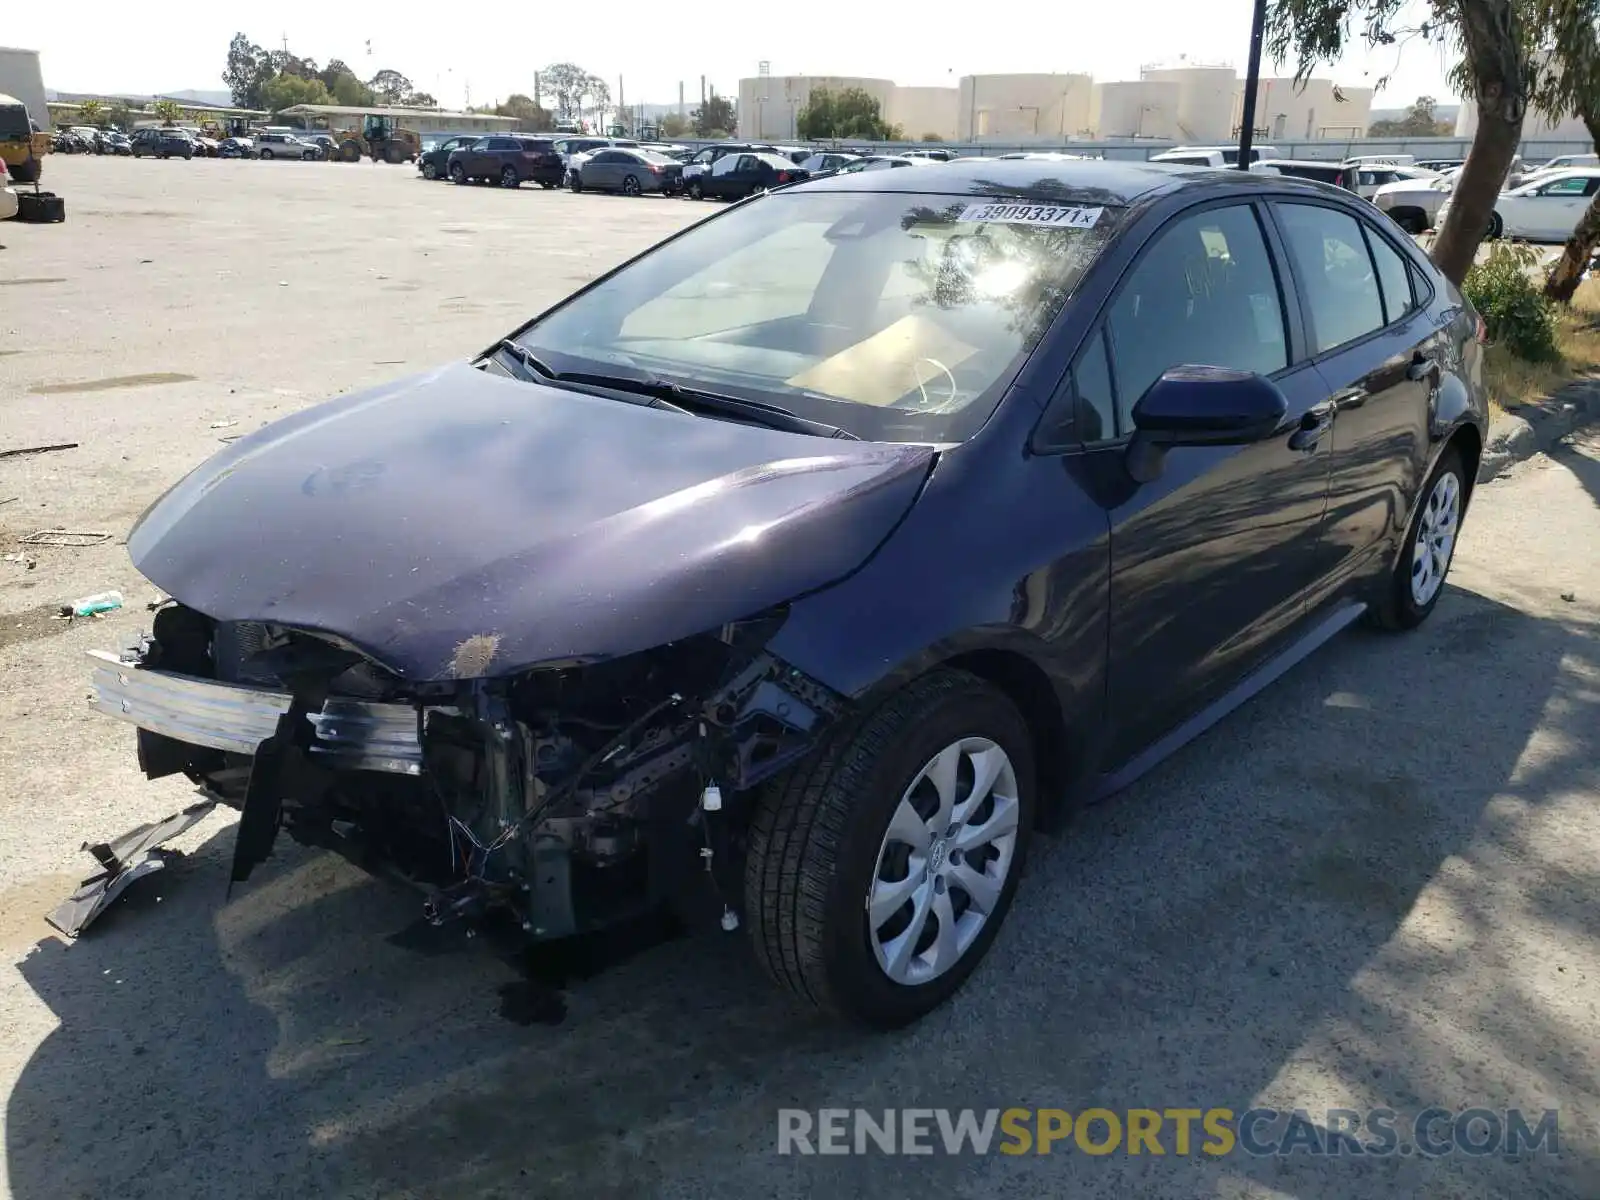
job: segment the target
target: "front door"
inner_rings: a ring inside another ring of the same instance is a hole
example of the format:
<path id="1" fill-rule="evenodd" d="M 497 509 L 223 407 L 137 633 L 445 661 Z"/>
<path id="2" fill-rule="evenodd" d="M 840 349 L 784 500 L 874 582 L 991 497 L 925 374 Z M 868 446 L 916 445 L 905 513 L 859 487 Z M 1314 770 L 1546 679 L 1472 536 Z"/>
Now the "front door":
<path id="1" fill-rule="evenodd" d="M 1418 302 L 1412 272 L 1402 251 L 1368 222 L 1329 204 L 1274 202 L 1273 207 L 1302 300 L 1308 344 L 1336 415 L 1330 443 L 1333 459 L 1327 511 L 1315 553 L 1318 585 L 1313 604 L 1364 591 L 1375 573 L 1387 568 L 1404 530 L 1427 460 L 1429 395 L 1438 385 L 1446 339 Z"/>
<path id="2" fill-rule="evenodd" d="M 1329 462 L 1325 392 L 1314 366 L 1300 361 L 1298 315 L 1286 307 L 1291 282 L 1269 251 L 1262 210 L 1244 201 L 1190 211 L 1168 223 L 1148 244 L 1106 311 L 1105 368 L 1118 436 L 1131 433 L 1133 405 L 1172 366 L 1196 364 L 1252 371 L 1274 379 L 1288 401 L 1287 419 L 1271 439 L 1247 446 L 1178 448 L 1167 452 L 1161 476 L 1134 489 L 1111 513 L 1110 763 L 1122 763 L 1221 694 L 1286 639 L 1303 615 L 1327 488 Z M 1095 368 L 1079 368 L 1080 388 Z"/>

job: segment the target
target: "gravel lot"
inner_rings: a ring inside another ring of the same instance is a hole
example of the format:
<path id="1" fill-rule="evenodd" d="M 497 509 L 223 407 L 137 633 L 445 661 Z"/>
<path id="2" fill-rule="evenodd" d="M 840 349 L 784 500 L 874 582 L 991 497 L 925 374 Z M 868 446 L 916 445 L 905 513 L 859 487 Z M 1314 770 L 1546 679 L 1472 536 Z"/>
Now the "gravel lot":
<path id="1" fill-rule="evenodd" d="M 85 651 L 133 635 L 150 596 L 117 544 L 141 509 L 224 438 L 332 394 L 467 354 L 634 251 L 714 209 L 684 202 L 431 185 L 397 167 L 55 158 L 46 180 L 70 205 L 66 226 L 0 228 L 0 448 L 77 440 L 78 450 L 0 462 L 1 541 L 50 525 L 116 533 L 99 548 L 38 550 L 35 570 L 0 561 L 0 1080 L 5 1098 L 3 1194 L 21 1200 L 117 1197 L 848 1196 L 1593 1197 L 1600 1194 L 1600 651 L 1600 439 L 1529 461 L 1476 498 L 1449 593 L 1425 630 L 1402 640 L 1352 632 L 1151 776 L 1042 846 L 991 960 L 949 1008 L 899 1036 L 868 1038 L 799 1020 L 758 977 L 737 937 L 661 943 L 570 987 L 564 1025 L 519 1027 L 496 1012 L 509 967 L 477 949 L 432 958 L 387 940 L 417 916 L 416 899 L 290 844 L 224 903 L 232 820 L 213 816 L 179 843 L 189 855 L 69 948 L 40 919 L 86 872 L 79 846 L 182 807 L 187 791 L 137 774 L 131 731 L 85 711 Z M 781 1158 L 774 1153 L 779 1106 L 1127 1107 L 1561 1108 L 1560 1157 L 1106 1156 Z M 130 608 L 72 626 L 47 619 L 59 602 L 120 587 Z"/>

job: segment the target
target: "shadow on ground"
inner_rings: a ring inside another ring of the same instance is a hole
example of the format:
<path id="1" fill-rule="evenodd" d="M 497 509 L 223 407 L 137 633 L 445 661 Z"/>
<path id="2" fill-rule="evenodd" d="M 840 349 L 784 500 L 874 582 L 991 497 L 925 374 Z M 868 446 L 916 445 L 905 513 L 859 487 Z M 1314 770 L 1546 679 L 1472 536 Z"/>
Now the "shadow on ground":
<path id="1" fill-rule="evenodd" d="M 42 941 L 19 967 L 59 1023 L 24 1069 L 6 1111 L 7 1162 L 15 1200 L 201 1195 L 401 1197 L 877 1194 L 1171 1196 L 1273 1194 L 1332 1200 L 1364 1195 L 1589 1196 L 1599 1195 L 1593 1146 L 1569 1132 L 1560 1159 L 1340 1160 L 1106 1156 L 781 1159 L 774 1152 L 779 1106 L 1246 1107 L 1263 1095 L 1288 1103 L 1543 1107 L 1548 1099 L 1595 1104 L 1600 1084 L 1556 1005 L 1518 994 L 1517 960 L 1498 926 L 1513 901 L 1561 934 L 1590 945 L 1600 924 L 1600 873 L 1591 865 L 1512 899 L 1494 881 L 1504 865 L 1528 859 L 1521 840 L 1546 808 L 1595 783 L 1596 701 L 1593 630 L 1533 618 L 1469 593 L 1453 590 L 1426 631 L 1404 640 L 1349 634 L 1134 789 L 1084 815 L 1039 853 L 991 960 L 954 1003 L 912 1031 L 874 1039 L 798 1018 L 756 974 L 739 937 L 664 943 L 572 989 L 565 1024 L 522 1028 L 498 1018 L 496 990 L 512 973 L 487 953 L 426 958 L 384 940 L 416 917 L 416 902 L 327 857 L 287 848 L 226 906 L 220 904 L 233 829 L 225 829 L 148 894 L 70 948 Z M 1454 940 L 1424 944 L 1398 931 L 1427 888 L 1427 907 L 1449 907 Z M 1514 668 L 1520 683 L 1489 706 L 1464 677 Z"/>

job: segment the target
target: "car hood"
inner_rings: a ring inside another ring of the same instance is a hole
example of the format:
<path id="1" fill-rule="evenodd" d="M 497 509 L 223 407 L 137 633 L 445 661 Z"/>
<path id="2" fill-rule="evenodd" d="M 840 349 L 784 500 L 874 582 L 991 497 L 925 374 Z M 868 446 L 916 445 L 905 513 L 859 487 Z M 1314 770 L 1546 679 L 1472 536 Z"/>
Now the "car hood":
<path id="1" fill-rule="evenodd" d="M 506 674 L 539 663 L 614 657 L 717 627 L 835 582 L 867 561 L 913 503 L 936 454 L 932 447 L 818 438 L 689 415 L 502 378 L 461 363 L 317 406 L 248 434 L 192 472 L 145 511 L 127 540 L 135 567 L 175 599 L 218 620 L 262 621 L 339 635 L 399 674 L 416 680 Z"/>

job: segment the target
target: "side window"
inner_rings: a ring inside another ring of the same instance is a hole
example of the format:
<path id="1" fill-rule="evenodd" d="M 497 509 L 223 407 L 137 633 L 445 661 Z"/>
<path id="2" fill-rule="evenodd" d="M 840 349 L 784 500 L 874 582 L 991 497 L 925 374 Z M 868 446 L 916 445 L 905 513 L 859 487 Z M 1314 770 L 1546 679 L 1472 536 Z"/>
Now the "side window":
<path id="1" fill-rule="evenodd" d="M 1402 319 L 1417 308 L 1413 295 L 1410 270 L 1398 251 L 1368 226 L 1363 228 L 1375 263 L 1383 301 L 1386 323 L 1392 324 Z"/>
<path id="2" fill-rule="evenodd" d="M 759 160 L 753 155 L 745 154 L 747 155 L 740 155 L 735 170 L 742 172 L 749 172 L 759 170 Z"/>
<path id="3" fill-rule="evenodd" d="M 691 161 L 695 163 L 706 164 L 713 163 L 715 156 L 715 151 L 712 149 L 707 149 L 694 156 Z"/>
<path id="4" fill-rule="evenodd" d="M 1570 177 L 1557 180 L 1539 189 L 1538 194 L 1542 196 L 1569 197 L 1581 196 L 1585 194 L 1585 188 L 1588 181 L 1582 177 Z"/>
<path id="5" fill-rule="evenodd" d="M 1278 282 L 1255 213 L 1249 205 L 1239 204 L 1206 210 L 1180 219 L 1156 235 L 1112 302 L 1108 320 L 1120 428 L 1130 428 L 1133 405 L 1166 370 L 1179 365 L 1209 365 L 1270 375 L 1288 363 L 1284 315 Z"/>
<path id="6" fill-rule="evenodd" d="M 1383 306 L 1372 261 L 1356 218 L 1331 208 L 1301 203 L 1279 203 L 1275 207 L 1296 266 L 1299 285 L 1312 316 L 1314 352 L 1322 353 L 1384 326 Z"/>
<path id="7" fill-rule="evenodd" d="M 712 163 L 710 173 L 715 176 L 724 176 L 731 172 L 739 161 L 736 155 L 725 155 Z"/>

